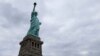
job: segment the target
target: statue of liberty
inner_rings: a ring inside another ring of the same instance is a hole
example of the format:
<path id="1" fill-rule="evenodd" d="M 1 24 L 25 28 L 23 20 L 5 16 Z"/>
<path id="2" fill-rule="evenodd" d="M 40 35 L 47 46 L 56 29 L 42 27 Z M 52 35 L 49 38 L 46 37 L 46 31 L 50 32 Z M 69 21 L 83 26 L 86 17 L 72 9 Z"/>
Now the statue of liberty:
<path id="1" fill-rule="evenodd" d="M 38 13 L 35 11 L 36 3 L 34 3 L 34 7 L 32 13 L 31 14 L 31 18 L 30 22 L 31 22 L 30 28 L 27 34 L 28 35 L 38 36 L 37 37 L 39 36 L 39 31 L 41 23 L 40 23 L 38 18 L 37 17 Z"/>

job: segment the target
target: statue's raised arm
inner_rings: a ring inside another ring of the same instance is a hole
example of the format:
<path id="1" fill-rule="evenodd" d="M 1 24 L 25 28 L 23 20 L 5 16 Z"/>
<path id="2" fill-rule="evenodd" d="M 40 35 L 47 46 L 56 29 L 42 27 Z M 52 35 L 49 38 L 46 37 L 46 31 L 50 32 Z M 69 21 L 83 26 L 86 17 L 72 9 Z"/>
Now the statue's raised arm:
<path id="1" fill-rule="evenodd" d="M 35 12 L 35 8 L 37 4 L 35 1 L 34 5 L 33 12 Z"/>
<path id="2" fill-rule="evenodd" d="M 31 18 L 34 18 L 32 17 L 37 16 L 37 12 L 35 10 L 37 4 L 36 1 L 33 5 L 33 7 L 34 5 L 33 10 L 31 14 Z"/>

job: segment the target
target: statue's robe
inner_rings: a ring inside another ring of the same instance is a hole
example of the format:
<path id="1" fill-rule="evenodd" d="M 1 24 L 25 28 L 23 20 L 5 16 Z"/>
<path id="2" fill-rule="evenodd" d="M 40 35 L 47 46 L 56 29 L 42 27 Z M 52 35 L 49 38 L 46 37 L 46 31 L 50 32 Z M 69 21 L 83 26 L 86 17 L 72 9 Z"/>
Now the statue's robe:
<path id="1" fill-rule="evenodd" d="M 30 28 L 27 34 L 30 35 L 38 36 L 39 34 L 40 25 L 41 23 L 40 24 L 39 20 L 35 14 L 35 12 L 32 12 L 31 17 L 31 22 L 30 20 L 31 23 Z"/>

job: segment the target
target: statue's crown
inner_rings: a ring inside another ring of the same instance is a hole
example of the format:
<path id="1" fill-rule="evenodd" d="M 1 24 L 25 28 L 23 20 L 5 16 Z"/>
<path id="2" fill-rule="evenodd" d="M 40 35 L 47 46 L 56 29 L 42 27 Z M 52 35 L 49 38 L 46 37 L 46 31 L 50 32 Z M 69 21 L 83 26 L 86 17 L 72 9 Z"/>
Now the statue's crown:
<path id="1" fill-rule="evenodd" d="M 38 14 L 36 11 L 32 13 L 34 14 L 33 15 L 37 16 Z"/>

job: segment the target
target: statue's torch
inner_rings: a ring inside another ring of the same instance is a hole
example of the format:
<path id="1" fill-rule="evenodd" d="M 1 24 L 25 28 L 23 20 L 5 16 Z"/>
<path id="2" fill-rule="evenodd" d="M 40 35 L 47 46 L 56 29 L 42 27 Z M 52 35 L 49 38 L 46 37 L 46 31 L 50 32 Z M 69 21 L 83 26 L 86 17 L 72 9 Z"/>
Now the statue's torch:
<path id="1" fill-rule="evenodd" d="M 33 12 L 35 12 L 35 8 L 37 4 L 36 3 L 35 1 L 34 5 Z"/>

